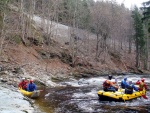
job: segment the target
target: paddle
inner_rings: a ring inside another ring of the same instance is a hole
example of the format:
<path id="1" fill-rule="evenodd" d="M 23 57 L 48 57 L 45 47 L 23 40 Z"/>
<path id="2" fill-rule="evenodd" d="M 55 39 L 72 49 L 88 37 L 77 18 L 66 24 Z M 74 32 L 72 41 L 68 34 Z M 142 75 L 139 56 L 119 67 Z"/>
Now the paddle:
<path id="1" fill-rule="evenodd" d="M 115 77 L 115 82 L 117 83 L 118 89 L 121 89 L 118 83 L 118 81 Z"/>
<path id="2" fill-rule="evenodd" d="M 43 92 L 45 90 L 33 90 L 39 92 Z"/>
<path id="3" fill-rule="evenodd" d="M 120 88 L 121 92 L 123 101 L 126 103 L 124 98 L 123 100 L 123 94 L 124 96 L 122 89 L 122 87 L 121 89 L 118 83 L 118 81 L 115 77 L 115 82 L 117 83 L 118 87 L 119 90 Z"/>
<path id="4" fill-rule="evenodd" d="M 39 90 L 41 92 L 45 90 Z"/>
<path id="5" fill-rule="evenodd" d="M 144 99 L 148 99 L 149 98 L 145 95 L 140 93 L 140 90 L 139 92 Z"/>
<path id="6" fill-rule="evenodd" d="M 148 97 L 146 96 L 146 91 L 145 91 L 145 95 L 140 93 L 141 95 L 144 99 L 148 99 Z M 144 89 L 143 89 L 144 90 Z M 146 90 L 146 89 L 145 90 Z"/>
<path id="7" fill-rule="evenodd" d="M 141 95 L 144 99 L 148 99 L 149 98 L 145 96 L 147 95 Z"/>

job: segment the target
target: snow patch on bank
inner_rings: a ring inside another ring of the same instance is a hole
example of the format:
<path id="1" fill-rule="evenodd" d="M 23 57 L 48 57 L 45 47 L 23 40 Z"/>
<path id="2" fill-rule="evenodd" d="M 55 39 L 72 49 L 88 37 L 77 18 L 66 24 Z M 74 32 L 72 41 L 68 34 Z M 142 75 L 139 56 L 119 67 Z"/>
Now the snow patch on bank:
<path id="1" fill-rule="evenodd" d="M 13 91 L 5 87 L 0 84 L 0 113 L 25 113 L 25 112 L 29 113 L 33 113 L 34 109 L 29 102 L 30 101 L 25 100 L 24 96 L 19 92 L 15 91 Z M 15 87 L 11 87 L 12 89 Z"/>

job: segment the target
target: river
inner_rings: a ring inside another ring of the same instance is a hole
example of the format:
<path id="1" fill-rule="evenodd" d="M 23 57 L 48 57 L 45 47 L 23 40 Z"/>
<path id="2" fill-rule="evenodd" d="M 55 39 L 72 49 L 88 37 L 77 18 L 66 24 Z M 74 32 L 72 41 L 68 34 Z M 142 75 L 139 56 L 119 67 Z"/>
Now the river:
<path id="1" fill-rule="evenodd" d="M 48 88 L 42 92 L 42 94 L 40 98 L 36 100 L 36 104 L 43 112 L 48 113 L 111 113 L 150 113 L 150 92 L 148 91 L 147 90 L 147 95 L 148 99 L 139 98 L 135 100 L 124 102 L 117 102 L 99 101 L 97 93 L 98 90 L 102 89 L 102 85 L 103 81 L 108 77 L 103 76 L 99 76 L 101 77 L 82 79 L 84 78 L 77 80 L 73 79 L 66 81 L 58 83 L 62 87 Z M 148 85 L 150 88 L 150 80 L 149 75 L 143 76 L 145 75 L 126 75 L 131 81 L 135 82 L 144 76 L 145 80 L 145 81 Z M 125 76 L 113 76 L 118 79 L 119 84 L 124 77 Z"/>

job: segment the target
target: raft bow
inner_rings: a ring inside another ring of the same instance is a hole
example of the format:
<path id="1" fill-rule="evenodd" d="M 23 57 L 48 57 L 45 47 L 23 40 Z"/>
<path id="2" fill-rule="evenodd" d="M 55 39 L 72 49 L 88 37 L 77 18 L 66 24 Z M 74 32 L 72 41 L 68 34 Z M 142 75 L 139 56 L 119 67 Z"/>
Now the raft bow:
<path id="1" fill-rule="evenodd" d="M 20 88 L 19 87 L 19 91 L 25 96 L 32 98 L 36 98 L 40 96 L 40 94 L 41 90 L 36 90 L 32 92 L 29 92 Z"/>
<path id="2" fill-rule="evenodd" d="M 144 88 L 143 91 L 138 91 L 134 92 L 131 94 L 125 94 L 123 89 L 119 89 L 119 90 L 115 92 L 105 91 L 102 90 L 98 91 L 98 95 L 100 100 L 103 101 L 111 101 L 122 102 L 129 101 L 140 97 L 144 97 L 142 96 L 146 94 L 146 90 Z"/>

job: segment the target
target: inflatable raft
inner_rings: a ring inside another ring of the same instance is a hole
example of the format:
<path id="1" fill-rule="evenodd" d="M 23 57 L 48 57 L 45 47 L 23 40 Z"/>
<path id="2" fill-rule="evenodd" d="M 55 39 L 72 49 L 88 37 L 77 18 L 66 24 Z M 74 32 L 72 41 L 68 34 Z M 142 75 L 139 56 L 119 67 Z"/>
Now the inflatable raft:
<path id="1" fill-rule="evenodd" d="M 29 92 L 19 88 L 19 91 L 25 96 L 32 98 L 36 98 L 40 96 L 41 90 L 36 90 L 32 92 Z"/>
<path id="2" fill-rule="evenodd" d="M 115 101 L 120 102 L 132 100 L 137 98 L 145 96 L 146 92 L 145 88 L 143 91 L 138 91 L 134 92 L 131 94 L 125 94 L 123 89 L 121 89 L 115 92 L 106 91 L 108 92 L 106 92 L 102 90 L 98 91 L 98 95 L 100 100 L 103 101 Z"/>

